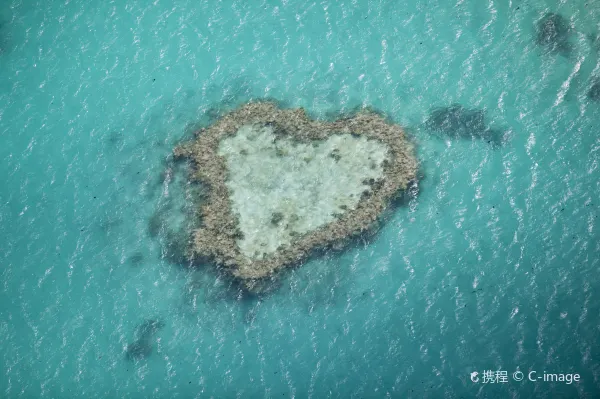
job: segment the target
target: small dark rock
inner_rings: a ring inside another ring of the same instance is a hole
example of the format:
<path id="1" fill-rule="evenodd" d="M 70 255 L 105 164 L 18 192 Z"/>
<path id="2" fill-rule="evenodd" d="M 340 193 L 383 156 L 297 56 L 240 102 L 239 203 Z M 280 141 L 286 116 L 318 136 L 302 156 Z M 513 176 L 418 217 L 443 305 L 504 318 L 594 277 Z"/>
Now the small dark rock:
<path id="1" fill-rule="evenodd" d="M 244 235 L 242 231 L 238 228 L 235 232 L 232 238 L 242 240 L 244 237 Z"/>
<path id="2" fill-rule="evenodd" d="M 367 179 L 364 179 L 362 182 L 362 184 L 371 186 L 375 184 L 375 179 L 371 178 Z"/>
<path id="3" fill-rule="evenodd" d="M 279 138 L 280 137 L 285 136 L 287 135 L 287 131 L 284 128 L 277 124 L 272 124 L 273 130 L 274 135 Z"/>
<path id="4" fill-rule="evenodd" d="M 274 212 L 272 215 L 271 220 L 271 224 L 276 225 L 277 225 L 283 220 L 284 216 L 281 212 Z"/>
<path id="5" fill-rule="evenodd" d="M 341 158 L 341 154 L 340 156 L 339 151 L 338 149 L 334 149 L 329 155 L 329 157 L 333 158 L 337 163 Z"/>

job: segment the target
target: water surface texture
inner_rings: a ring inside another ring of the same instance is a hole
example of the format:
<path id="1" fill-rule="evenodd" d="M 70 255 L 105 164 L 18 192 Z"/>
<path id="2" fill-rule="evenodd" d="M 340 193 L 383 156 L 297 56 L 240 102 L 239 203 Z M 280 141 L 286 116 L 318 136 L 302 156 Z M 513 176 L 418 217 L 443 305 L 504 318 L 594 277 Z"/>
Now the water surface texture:
<path id="1" fill-rule="evenodd" d="M 593 84 L 600 78 L 598 27 L 600 4 L 594 1 L 514 1 L 484 0 L 440 1 L 192 1 L 4 0 L 0 8 L 0 398 L 278 397 L 319 398 L 599 397 L 600 393 L 600 101 Z M 194 191 L 183 184 L 182 166 L 169 163 L 168 156 L 175 144 L 222 112 L 250 99 L 272 97 L 289 107 L 304 107 L 315 118 L 332 118 L 359 105 L 372 106 L 404 126 L 417 144 L 423 175 L 417 195 L 395 210 L 377 236 L 340 253 L 326 254 L 282 275 L 279 289 L 261 298 L 242 296 L 209 267 L 191 269 L 182 264 L 180 226 L 185 226 L 187 199 Z M 569 26 L 558 45 L 547 44 L 555 36 L 541 37 L 536 25 L 549 12 L 562 15 Z M 512 380 L 515 372 L 580 373 L 581 381 L 571 384 Z M 507 370 L 507 383 L 471 382 L 470 372 Z"/>

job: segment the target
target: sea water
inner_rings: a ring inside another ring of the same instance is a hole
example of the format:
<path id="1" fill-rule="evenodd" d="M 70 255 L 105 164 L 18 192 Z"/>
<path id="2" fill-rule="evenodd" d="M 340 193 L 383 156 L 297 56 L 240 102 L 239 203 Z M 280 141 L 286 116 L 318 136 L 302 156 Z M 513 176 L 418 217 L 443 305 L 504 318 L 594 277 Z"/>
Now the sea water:
<path id="1" fill-rule="evenodd" d="M 585 95 L 599 71 L 597 43 L 589 39 L 597 34 L 600 6 L 595 1 L 504 1 L 488 0 L 428 1 L 192 1 L 4 0 L 0 6 L 0 237 L 0 398 L 125 397 L 242 397 L 351 398 L 402 397 L 594 397 L 600 394 L 600 182 L 600 105 Z M 404 126 L 417 146 L 423 176 L 409 201 L 396 209 L 376 236 L 339 253 L 325 254 L 281 275 L 279 288 L 265 297 L 244 297 L 208 265 L 191 269 L 179 262 L 165 226 L 184 223 L 189 194 L 179 170 L 168 161 L 173 147 L 200 126 L 244 101 L 272 97 L 288 107 L 304 107 L 314 118 L 330 118 L 361 105 L 373 107 Z M 425 123 L 432 109 L 455 104 L 485 111 L 486 123 L 503 134 L 499 148 L 481 140 L 431 134 Z M 571 54 L 547 53 L 536 44 L 535 24 L 549 11 L 563 15 L 571 26 Z M 130 360 L 125 355 L 144 321 L 159 320 L 162 327 L 148 334 L 149 356 Z M 579 382 L 528 381 L 530 373 L 579 373 Z"/>

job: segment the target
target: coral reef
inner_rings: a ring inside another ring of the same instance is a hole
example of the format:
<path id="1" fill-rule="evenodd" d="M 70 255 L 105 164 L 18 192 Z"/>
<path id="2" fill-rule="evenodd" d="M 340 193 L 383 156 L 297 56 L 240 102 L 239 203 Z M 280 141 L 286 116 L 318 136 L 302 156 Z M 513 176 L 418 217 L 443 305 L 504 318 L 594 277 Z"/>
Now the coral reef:
<path id="1" fill-rule="evenodd" d="M 435 132 L 442 133 L 452 138 L 456 139 L 460 138 L 467 139 L 481 139 L 497 145 L 501 143 L 502 137 L 502 132 L 488 127 L 485 122 L 485 114 L 483 110 L 466 108 L 459 104 L 451 104 L 450 106 L 437 108 L 433 109 L 425 123 L 426 128 Z"/>
<path id="2" fill-rule="evenodd" d="M 591 86 L 587 93 L 587 97 L 591 100 L 593 101 L 600 102 L 600 79 L 599 79 L 595 81 L 594 81 Z"/>
<path id="3" fill-rule="evenodd" d="M 138 339 L 150 339 L 154 333 L 158 332 L 160 329 L 164 328 L 165 324 L 161 320 L 151 319 L 147 319 L 137 327 L 137 333 Z"/>
<path id="4" fill-rule="evenodd" d="M 199 131 L 193 141 L 178 146 L 174 152 L 177 157 L 190 158 L 195 169 L 190 177 L 208 187 L 208 195 L 200 205 L 201 225 L 193 232 L 192 254 L 195 258 L 213 261 L 237 279 L 246 290 L 255 291 L 280 268 L 299 263 L 316 250 L 333 246 L 341 247 L 353 237 L 375 228 L 379 219 L 392 200 L 416 179 L 418 164 L 402 128 L 369 111 L 360 111 L 354 115 L 331 122 L 310 120 L 302 109 L 280 109 L 272 102 L 248 103 L 227 114 L 210 126 Z"/>
<path id="5" fill-rule="evenodd" d="M 140 360 L 146 358 L 151 355 L 152 351 L 152 344 L 148 341 L 141 341 L 137 340 L 127 346 L 126 353 L 125 355 L 127 360 L 131 361 L 135 361 Z"/>
<path id="6" fill-rule="evenodd" d="M 486 130 L 485 119 L 485 115 L 483 110 L 475 109 L 468 109 L 459 104 L 453 104 L 447 107 L 436 108 L 431 112 L 426 124 L 431 130 L 443 131 L 452 136 L 459 137 L 477 135 Z"/>
<path id="7" fill-rule="evenodd" d="M 548 52 L 553 53 L 560 53 L 566 55 L 570 53 L 572 46 L 570 42 L 570 37 L 571 29 L 568 20 L 559 14 L 551 13 L 547 13 L 536 23 L 536 44 Z"/>
<path id="8" fill-rule="evenodd" d="M 129 344 L 126 349 L 125 355 L 127 360 L 134 361 L 140 360 L 148 357 L 152 352 L 152 345 L 151 341 L 155 333 L 157 332 L 165 326 L 164 322 L 154 319 L 147 319 L 137 327 L 134 335 L 135 337 L 135 341 Z"/>

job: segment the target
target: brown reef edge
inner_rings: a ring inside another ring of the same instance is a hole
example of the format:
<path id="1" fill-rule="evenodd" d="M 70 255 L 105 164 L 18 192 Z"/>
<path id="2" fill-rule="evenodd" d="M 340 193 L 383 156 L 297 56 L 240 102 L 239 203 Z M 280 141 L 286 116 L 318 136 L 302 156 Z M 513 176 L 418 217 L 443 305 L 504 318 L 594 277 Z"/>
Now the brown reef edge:
<path id="1" fill-rule="evenodd" d="M 241 283 L 242 287 L 250 291 L 259 290 L 260 282 L 270 277 L 281 268 L 301 263 L 315 250 L 331 247 L 338 249 L 344 247 L 352 238 L 376 228 L 379 218 L 394 198 L 416 181 L 418 166 L 413 147 L 400 126 L 391 123 L 375 112 L 364 110 L 332 122 L 310 119 L 302 108 L 294 109 L 281 109 L 271 102 L 250 102 L 223 116 L 209 127 L 200 129 L 193 140 L 180 145 L 174 149 L 174 156 L 191 160 L 190 180 L 199 182 L 207 188 L 207 194 L 198 205 L 200 225 L 192 232 L 190 258 L 214 262 Z M 226 184 L 228 173 L 225 157 L 218 155 L 219 142 L 226 137 L 233 136 L 244 125 L 272 126 L 277 139 L 284 138 L 304 143 L 323 140 L 333 134 L 345 134 L 360 135 L 386 144 L 390 159 L 383 162 L 383 178 L 369 182 L 371 188 L 363 193 L 355 209 L 349 210 L 339 216 L 330 223 L 296 237 L 290 245 L 281 248 L 261 259 L 250 259 L 242 254 L 236 242 L 241 236 L 237 218 L 232 211 L 228 188 Z"/>

